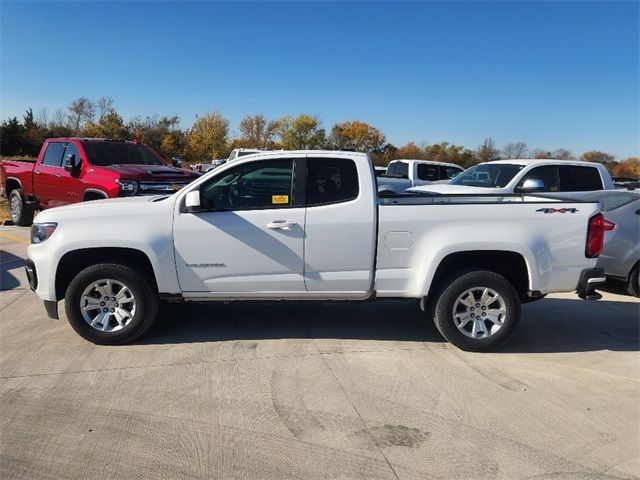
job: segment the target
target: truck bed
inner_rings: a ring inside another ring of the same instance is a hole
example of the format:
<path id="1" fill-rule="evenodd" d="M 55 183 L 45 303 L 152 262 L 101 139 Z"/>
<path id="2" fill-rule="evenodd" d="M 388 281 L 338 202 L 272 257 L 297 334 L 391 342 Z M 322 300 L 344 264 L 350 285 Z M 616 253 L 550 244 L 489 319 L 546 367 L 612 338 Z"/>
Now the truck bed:
<path id="1" fill-rule="evenodd" d="M 417 298 L 429 295 L 429 279 L 435 278 L 437 266 L 450 254 L 462 252 L 514 252 L 519 254 L 527 266 L 530 289 L 544 294 L 556 291 L 575 291 L 576 281 L 586 262 L 596 263 L 585 258 L 585 248 L 588 220 L 599 211 L 599 202 L 591 202 L 551 198 L 541 195 L 499 194 L 457 195 L 403 195 L 379 198 L 378 219 L 379 223 L 375 289 L 378 296 L 391 297 L 408 294 Z"/>

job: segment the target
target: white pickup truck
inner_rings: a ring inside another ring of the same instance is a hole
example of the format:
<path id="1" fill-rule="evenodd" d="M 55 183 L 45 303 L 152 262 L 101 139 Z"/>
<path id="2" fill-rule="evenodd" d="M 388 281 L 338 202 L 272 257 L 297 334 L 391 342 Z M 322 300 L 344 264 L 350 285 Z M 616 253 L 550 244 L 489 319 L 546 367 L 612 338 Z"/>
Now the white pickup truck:
<path id="1" fill-rule="evenodd" d="M 532 196 L 401 196 L 377 199 L 373 167 L 366 154 L 330 151 L 267 151 L 231 162 L 199 178 L 172 196 L 122 198 L 56 208 L 40 212 L 33 227 L 26 268 L 31 286 L 43 301 L 50 317 L 57 318 L 57 302 L 64 298 L 67 317 L 73 328 L 83 337 L 98 344 L 118 344 L 132 341 L 148 329 L 156 317 L 160 301 L 273 300 L 370 300 L 376 298 L 412 298 L 418 300 L 444 337 L 458 347 L 469 350 L 491 350 L 507 338 L 520 318 L 520 304 L 557 291 L 577 291 L 581 298 L 599 299 L 593 287 L 605 278 L 602 271 L 594 267 L 602 247 L 604 222 L 597 202 L 564 201 Z"/>
<path id="2" fill-rule="evenodd" d="M 459 165 L 435 161 L 399 159 L 390 162 L 384 175 L 378 177 L 378 191 L 380 195 L 389 195 L 400 194 L 412 187 L 431 184 L 433 182 L 438 182 L 450 180 L 465 170 Z"/>

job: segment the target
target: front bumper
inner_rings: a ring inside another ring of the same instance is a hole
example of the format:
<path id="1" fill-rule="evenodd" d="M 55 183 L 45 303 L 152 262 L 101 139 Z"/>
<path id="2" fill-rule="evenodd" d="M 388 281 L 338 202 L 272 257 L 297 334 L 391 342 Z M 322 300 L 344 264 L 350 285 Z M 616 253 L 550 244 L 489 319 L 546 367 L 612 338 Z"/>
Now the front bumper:
<path id="1" fill-rule="evenodd" d="M 602 295 L 598 293 L 595 289 L 598 285 L 603 283 L 607 280 L 603 268 L 589 268 L 591 269 L 586 269 L 581 272 L 580 279 L 577 288 L 578 297 L 584 300 L 598 300 L 602 298 Z"/>
<path id="2" fill-rule="evenodd" d="M 25 259 L 25 270 L 29 285 L 31 289 L 35 292 L 37 288 L 38 282 L 37 274 L 36 269 L 34 262 L 30 259 Z"/>
<path id="3" fill-rule="evenodd" d="M 38 279 L 36 267 L 34 263 L 31 259 L 25 259 L 25 270 L 29 285 L 31 289 L 35 292 L 38 286 Z M 49 301 L 45 300 L 44 303 L 45 309 L 49 318 L 54 319 L 59 319 L 57 305 L 57 301 Z"/>

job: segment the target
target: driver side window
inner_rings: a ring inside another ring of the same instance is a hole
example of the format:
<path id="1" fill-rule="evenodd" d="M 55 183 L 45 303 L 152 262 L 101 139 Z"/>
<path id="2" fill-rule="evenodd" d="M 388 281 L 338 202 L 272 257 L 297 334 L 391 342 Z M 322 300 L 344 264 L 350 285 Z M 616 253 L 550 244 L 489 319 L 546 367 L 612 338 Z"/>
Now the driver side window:
<path id="1" fill-rule="evenodd" d="M 557 166 L 543 166 L 534 168 L 524 176 L 517 186 L 522 187 L 525 181 L 531 179 L 536 179 L 544 181 L 544 192 L 555 192 L 559 191 L 559 172 Z"/>
<path id="2" fill-rule="evenodd" d="M 259 161 L 237 166 L 217 176 L 201 188 L 201 207 L 206 210 L 240 210 L 291 207 L 293 198 L 293 160 L 273 160 L 271 161 Z"/>

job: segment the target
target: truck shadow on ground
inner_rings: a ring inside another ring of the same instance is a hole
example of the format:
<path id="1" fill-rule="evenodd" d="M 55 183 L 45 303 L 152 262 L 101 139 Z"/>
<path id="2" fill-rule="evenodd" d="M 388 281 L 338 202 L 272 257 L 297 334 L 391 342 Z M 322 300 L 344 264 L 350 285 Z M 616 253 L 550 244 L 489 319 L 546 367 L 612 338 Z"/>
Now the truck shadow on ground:
<path id="1" fill-rule="evenodd" d="M 24 265 L 24 259 L 13 254 L 5 250 L 0 250 L 0 291 L 10 290 L 20 286 L 20 280 L 10 271 L 18 268 L 22 268 Z"/>
<path id="2" fill-rule="evenodd" d="M 334 339 L 374 341 L 444 343 L 428 316 L 420 311 L 415 301 L 386 300 L 361 304 L 351 303 L 300 303 L 290 304 L 268 303 L 163 304 L 158 321 L 138 342 L 144 344 L 167 344 L 248 340 L 293 339 Z M 628 301 L 608 301 L 590 302 L 568 299 L 544 299 L 524 306 L 522 319 L 510 341 L 497 351 L 501 353 L 537 353 L 594 351 L 600 350 L 640 351 L 640 304 L 630 296 Z"/>

